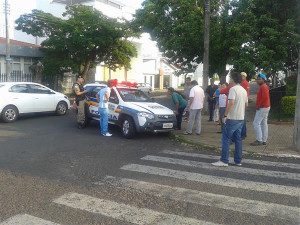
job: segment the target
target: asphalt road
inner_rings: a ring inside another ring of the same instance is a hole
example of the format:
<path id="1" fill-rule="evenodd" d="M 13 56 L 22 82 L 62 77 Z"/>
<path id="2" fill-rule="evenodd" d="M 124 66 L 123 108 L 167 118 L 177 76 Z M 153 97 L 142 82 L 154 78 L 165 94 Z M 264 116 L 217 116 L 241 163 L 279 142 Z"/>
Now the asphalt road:
<path id="1" fill-rule="evenodd" d="M 220 170 L 212 168 L 209 163 L 217 161 L 218 155 L 204 151 L 198 152 L 192 148 L 174 142 L 165 135 L 141 134 L 130 140 L 124 139 L 117 127 L 109 127 L 113 137 L 100 137 L 98 122 L 93 121 L 87 129 L 77 130 L 74 115 L 71 111 L 65 116 L 59 117 L 52 114 L 42 114 L 24 117 L 12 124 L 0 123 L 0 224 L 113 224 L 117 225 L 136 224 L 278 224 L 299 224 L 299 197 L 300 171 L 299 160 L 293 159 L 257 158 L 252 161 L 245 160 L 242 167 L 231 166 Z M 157 101 L 172 106 L 169 99 L 159 97 Z"/>

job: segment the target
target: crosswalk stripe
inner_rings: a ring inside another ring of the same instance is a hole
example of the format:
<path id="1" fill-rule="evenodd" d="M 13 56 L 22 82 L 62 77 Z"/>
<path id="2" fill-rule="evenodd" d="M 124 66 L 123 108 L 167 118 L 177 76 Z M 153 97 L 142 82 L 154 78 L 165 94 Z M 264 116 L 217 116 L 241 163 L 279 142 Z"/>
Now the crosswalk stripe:
<path id="1" fill-rule="evenodd" d="M 55 203 L 78 209 L 79 209 L 116 219 L 128 222 L 142 225 L 146 224 L 167 225 L 171 224 L 174 225 L 197 225 L 201 224 L 206 225 L 214 225 L 214 223 L 199 220 L 170 214 L 163 213 L 144 208 L 139 208 L 132 206 L 103 199 L 96 198 L 86 195 L 75 193 L 68 193 L 54 200 Z"/>
<path id="2" fill-rule="evenodd" d="M 188 189 L 163 185 L 141 181 L 130 179 L 122 178 L 118 178 L 110 176 L 106 176 L 103 181 L 115 187 L 125 188 L 145 192 L 152 195 L 160 197 L 162 196 L 171 199 L 178 201 L 192 203 L 206 206 L 210 206 L 224 209 L 229 210 L 261 216 L 266 216 L 290 220 L 293 221 L 298 222 L 300 218 L 299 212 L 300 208 L 271 203 L 267 203 L 260 201 L 251 200 L 235 197 L 233 197 L 215 194 Z M 103 184 L 99 182 L 98 184 Z"/>
<path id="3" fill-rule="evenodd" d="M 158 156 L 154 156 L 148 155 L 140 159 L 145 160 L 166 163 L 192 167 L 205 169 L 216 170 L 226 171 L 230 172 L 241 173 L 256 175 L 262 176 L 266 176 L 279 178 L 283 178 L 296 180 L 300 180 L 300 174 L 296 173 L 292 173 L 276 171 L 264 170 L 249 168 L 229 166 L 231 167 L 215 167 L 213 166 L 209 163 L 187 160 L 172 158 Z"/>
<path id="4" fill-rule="evenodd" d="M 260 160 L 243 159 L 243 163 L 256 164 L 254 165 L 270 166 L 279 167 L 296 169 L 300 169 L 300 164 L 296 164 L 279 162 L 264 161 Z M 219 160 L 220 158 L 220 156 L 208 155 L 197 153 L 182 152 L 176 151 L 164 150 L 160 153 L 175 155 L 182 156 L 194 157 L 206 159 L 214 159 Z"/>
<path id="5" fill-rule="evenodd" d="M 45 220 L 26 214 L 19 214 L 17 215 L 12 217 L 6 220 L 1 223 L 0 224 L 1 225 L 60 225 L 56 223 L 55 223 Z"/>
<path id="6" fill-rule="evenodd" d="M 156 167 L 142 165 L 136 164 L 129 164 L 121 167 L 122 170 L 131 171 L 149 174 L 180 179 L 183 180 L 187 180 L 200 182 L 229 187 L 251 190 L 253 191 L 266 192 L 286 195 L 300 197 L 300 188 L 293 187 L 289 186 L 279 185 L 267 183 L 258 182 L 243 180 L 221 177 L 205 175 L 197 173 L 188 172 L 175 170 Z"/>

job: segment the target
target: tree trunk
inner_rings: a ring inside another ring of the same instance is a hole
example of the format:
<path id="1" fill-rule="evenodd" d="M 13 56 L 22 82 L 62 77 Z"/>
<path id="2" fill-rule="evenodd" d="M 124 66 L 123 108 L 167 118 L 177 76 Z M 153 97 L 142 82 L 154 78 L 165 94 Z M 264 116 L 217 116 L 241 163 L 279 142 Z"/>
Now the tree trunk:
<path id="1" fill-rule="evenodd" d="M 91 62 L 92 61 L 88 60 L 85 62 L 84 68 L 82 74 L 83 78 L 85 79 L 83 80 L 87 80 L 86 77 L 87 79 L 88 72 L 90 68 Z"/>
<path id="2" fill-rule="evenodd" d="M 222 71 L 220 73 L 219 77 L 220 81 L 222 84 L 226 82 L 226 77 L 227 73 L 226 68 L 226 64 L 222 66 Z"/>
<path id="3" fill-rule="evenodd" d="M 204 47 L 203 66 L 203 81 L 202 86 L 204 90 L 205 91 L 208 85 L 209 67 L 209 40 L 210 22 L 210 0 L 205 0 L 205 22 L 204 41 Z M 204 107 L 204 113 L 207 112 L 208 106 L 207 108 L 207 103 L 208 102 L 204 101 L 205 106 Z"/>
<path id="4" fill-rule="evenodd" d="M 295 112 L 294 127 L 294 133 L 293 142 L 293 146 L 296 151 L 300 152 L 300 48 L 299 46 L 298 65 L 297 81 L 296 98 Z"/>

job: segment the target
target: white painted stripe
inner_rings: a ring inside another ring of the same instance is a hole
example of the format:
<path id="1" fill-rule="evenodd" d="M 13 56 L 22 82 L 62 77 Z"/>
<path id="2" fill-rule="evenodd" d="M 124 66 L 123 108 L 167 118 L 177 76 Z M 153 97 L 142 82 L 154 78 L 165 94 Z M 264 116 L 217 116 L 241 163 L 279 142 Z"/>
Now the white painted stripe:
<path id="1" fill-rule="evenodd" d="M 169 214 L 159 212 L 144 208 L 139 208 L 132 206 L 103 199 L 96 198 L 89 196 L 81 194 L 75 193 L 68 193 L 54 200 L 55 203 L 78 209 L 79 209 L 109 217 L 120 220 L 141 225 L 147 224 L 166 225 L 197 225 L 201 224 L 206 225 L 214 225 L 214 223 L 202 221 L 196 219 L 190 218 Z"/>
<path id="2" fill-rule="evenodd" d="M 12 217 L 6 220 L 1 223 L 0 224 L 1 225 L 60 225 L 56 223 L 55 223 L 45 220 L 39 218 L 26 214 L 19 214 L 17 215 Z"/>
<path id="3" fill-rule="evenodd" d="M 264 161 L 260 160 L 243 159 L 242 161 L 243 163 L 256 164 L 254 165 L 270 166 L 279 167 L 296 169 L 300 169 L 300 163 L 298 164 L 287 163 L 279 162 Z M 208 159 L 214 159 L 219 160 L 220 158 L 220 156 L 209 155 L 203 154 L 194 153 L 184 152 L 173 151 L 167 150 L 165 150 L 160 153 L 175 155 L 184 156 L 185 156 Z"/>
<path id="4" fill-rule="evenodd" d="M 138 191 L 160 197 L 162 196 L 166 198 L 172 199 L 177 201 L 186 202 L 207 206 L 215 207 L 224 209 L 231 210 L 243 213 L 247 213 L 260 216 L 266 216 L 290 220 L 296 222 L 300 221 L 300 208 L 265 202 L 252 200 L 215 194 L 188 189 L 163 185 L 130 179 L 112 177 L 107 175 L 103 181 L 113 186 L 128 189 L 133 189 Z M 103 184 L 99 182 L 98 184 Z"/>
<path id="5" fill-rule="evenodd" d="M 123 170 L 131 171 L 162 176 L 167 177 L 175 178 L 183 180 L 187 180 L 194 181 L 216 185 L 231 187 L 249 190 L 256 191 L 274 193 L 300 197 L 300 188 L 293 187 L 266 183 L 235 179 L 223 177 L 210 176 L 197 173 L 188 172 L 175 170 L 156 167 L 140 165 L 136 164 L 129 164 L 120 168 Z"/>
<path id="6" fill-rule="evenodd" d="M 296 180 L 300 180 L 300 174 L 296 173 L 292 173 L 277 171 L 263 170 L 250 168 L 240 167 L 231 166 L 227 167 L 215 167 L 213 166 L 209 163 L 187 160 L 172 158 L 148 155 L 140 159 L 145 160 L 159 162 L 178 165 L 186 166 L 204 169 L 215 170 L 219 170 L 229 172 L 257 175 L 262 176 L 266 176 L 279 178 L 283 178 Z"/>

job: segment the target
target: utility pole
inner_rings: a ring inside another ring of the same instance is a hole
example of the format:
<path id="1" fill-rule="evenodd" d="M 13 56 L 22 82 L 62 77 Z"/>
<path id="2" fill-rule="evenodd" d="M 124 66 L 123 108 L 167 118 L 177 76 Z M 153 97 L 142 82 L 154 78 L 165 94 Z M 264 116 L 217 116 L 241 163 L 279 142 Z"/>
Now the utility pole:
<path id="1" fill-rule="evenodd" d="M 300 152 L 300 44 L 299 42 L 298 55 L 298 63 L 297 82 L 296 99 L 295 112 L 294 127 L 294 131 L 293 146 L 296 151 Z"/>
<path id="2" fill-rule="evenodd" d="M 8 82 L 11 81 L 11 66 L 10 49 L 10 43 L 9 30 L 10 30 L 8 14 L 10 13 L 10 9 L 8 4 L 8 0 L 5 0 L 5 14 L 6 32 L 6 68 L 7 80 Z"/>
<path id="3" fill-rule="evenodd" d="M 210 0 L 205 0 L 205 21 L 204 40 L 204 46 L 203 65 L 203 82 L 202 86 L 204 90 L 205 91 L 208 85 L 209 67 L 209 42 L 210 24 Z M 207 111 L 207 106 L 206 108 L 205 106 L 205 111 Z M 207 104 L 205 100 L 206 106 L 208 105 Z"/>

